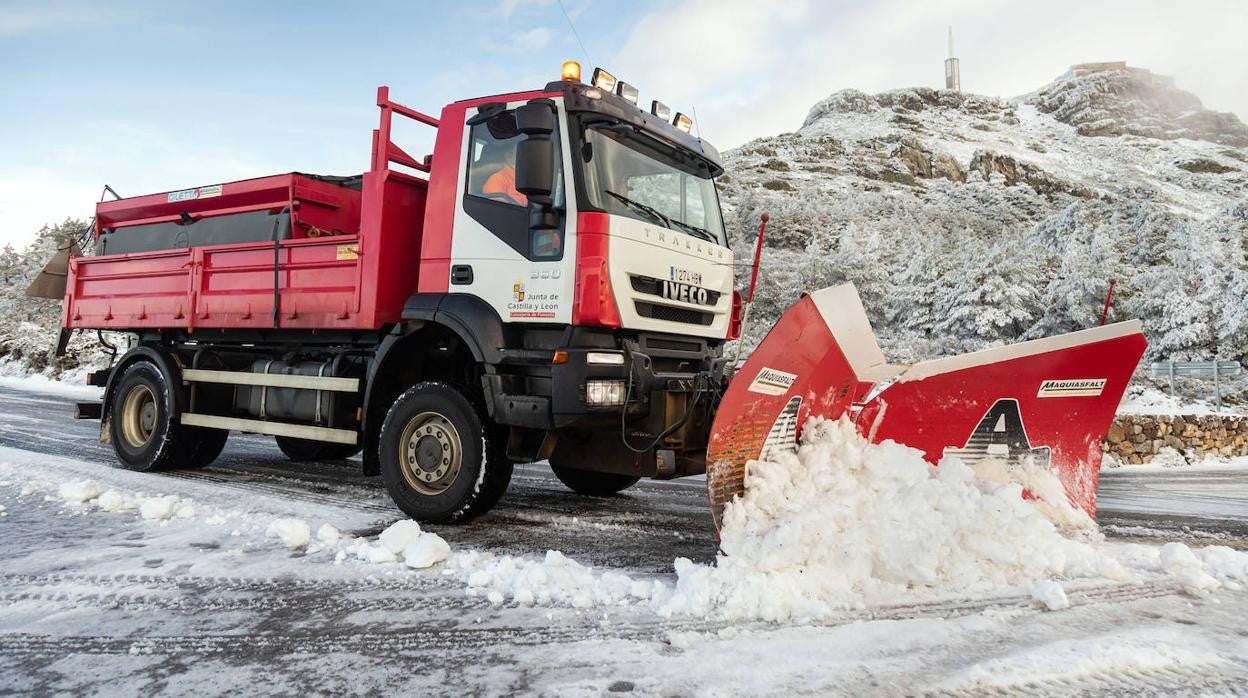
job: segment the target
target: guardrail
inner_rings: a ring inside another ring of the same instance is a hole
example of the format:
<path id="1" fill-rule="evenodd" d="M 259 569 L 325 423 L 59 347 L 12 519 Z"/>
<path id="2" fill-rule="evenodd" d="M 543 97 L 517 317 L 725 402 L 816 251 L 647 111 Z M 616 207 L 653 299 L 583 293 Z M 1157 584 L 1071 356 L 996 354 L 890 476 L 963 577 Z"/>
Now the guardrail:
<path id="1" fill-rule="evenodd" d="M 1237 376 L 1243 371 L 1242 365 L 1236 361 L 1177 362 L 1173 361 L 1152 363 L 1150 367 L 1150 373 L 1153 378 L 1168 378 L 1171 398 L 1175 398 L 1175 377 L 1182 377 L 1212 380 L 1216 409 L 1221 411 L 1221 378 Z"/>

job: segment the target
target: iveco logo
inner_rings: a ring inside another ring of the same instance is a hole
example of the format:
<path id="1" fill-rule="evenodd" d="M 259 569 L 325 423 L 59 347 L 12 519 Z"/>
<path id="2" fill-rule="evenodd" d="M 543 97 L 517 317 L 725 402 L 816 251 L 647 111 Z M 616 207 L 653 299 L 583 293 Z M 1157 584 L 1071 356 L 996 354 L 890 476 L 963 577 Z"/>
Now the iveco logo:
<path id="1" fill-rule="evenodd" d="M 668 299 L 704 305 L 711 305 L 708 290 L 682 283 L 665 280 L 662 283 L 662 296 Z"/>

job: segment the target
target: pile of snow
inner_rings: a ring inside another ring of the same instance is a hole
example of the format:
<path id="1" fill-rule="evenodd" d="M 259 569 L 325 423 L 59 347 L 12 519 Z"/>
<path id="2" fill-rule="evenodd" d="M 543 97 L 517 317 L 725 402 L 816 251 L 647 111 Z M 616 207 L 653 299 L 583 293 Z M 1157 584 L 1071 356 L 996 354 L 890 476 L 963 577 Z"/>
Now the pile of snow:
<path id="1" fill-rule="evenodd" d="M 405 519 L 393 523 L 382 532 L 374 542 L 364 539 L 354 540 L 346 547 L 340 549 L 336 560 L 341 563 L 350 554 L 363 561 L 373 564 L 393 563 L 401 561 L 410 568 L 421 569 L 430 567 L 447 559 L 451 551 L 449 544 L 437 534 L 423 531 L 417 522 Z M 324 531 L 327 538 L 330 532 Z"/>
<path id="2" fill-rule="evenodd" d="M 143 519 L 164 521 L 175 517 L 181 519 L 188 519 L 194 516 L 193 508 L 188 500 L 184 500 L 175 495 L 167 495 L 144 498 L 139 505 L 139 512 Z"/>
<path id="3" fill-rule="evenodd" d="M 311 538 L 311 528 L 307 523 L 301 520 L 292 518 L 280 518 L 271 522 L 266 529 L 266 537 L 273 538 L 278 538 L 285 544 L 288 549 L 295 550 L 306 548 Z"/>
<path id="4" fill-rule="evenodd" d="M 68 504 L 83 504 L 98 497 L 102 492 L 98 484 L 92 480 L 85 480 L 81 481 L 73 481 L 62 484 L 59 489 L 59 493 L 63 500 Z"/>
<path id="5" fill-rule="evenodd" d="M 1132 385 L 1117 410 L 1119 414 L 1204 416 L 1205 415 L 1232 415 L 1244 413 L 1244 407 L 1240 405 L 1224 405 L 1220 410 L 1207 399 L 1184 396 L 1173 397 L 1167 392 L 1148 385 L 1138 386 Z M 1211 381 L 1208 387 L 1212 390 Z"/>
<path id="6" fill-rule="evenodd" d="M 808 422 L 799 450 L 750 464 L 748 491 L 725 509 L 720 556 L 713 567 L 678 558 L 676 588 L 655 598 L 659 614 L 781 621 L 822 619 L 849 609 L 1030 590 L 1033 597 L 1050 610 L 1069 604 L 1059 580 L 1133 581 L 1148 573 L 1172 578 L 1197 595 L 1223 586 L 1238 588 L 1248 581 L 1248 555 L 1217 546 L 1196 551 L 1176 542 L 1163 547 L 1107 544 L 1097 530 L 1060 497 L 1047 499 L 1040 475 L 1029 473 L 1028 488 L 1039 500 L 1024 500 L 1022 485 L 980 477 L 961 461 L 950 458 L 933 467 L 916 450 L 890 442 L 870 444 L 848 423 L 814 419 Z"/>
<path id="7" fill-rule="evenodd" d="M 138 510 L 143 519 L 149 520 L 164 521 L 172 518 L 187 519 L 194 517 L 194 510 L 191 500 L 181 498 L 175 495 L 147 496 L 142 493 L 129 494 L 114 489 L 104 490 L 96 481 L 88 479 L 68 482 L 61 484 L 58 489 L 58 494 L 66 504 L 78 506 L 93 503 L 102 511 L 117 512 Z M 24 495 L 28 491 L 23 489 Z"/>
<path id="8" fill-rule="evenodd" d="M 448 563 L 448 569 L 459 572 L 466 581 L 469 594 L 486 597 L 491 603 L 499 604 L 510 601 L 520 605 L 557 605 L 578 608 L 626 605 L 663 596 L 666 589 L 660 582 L 637 580 L 618 572 L 598 572 L 569 558 L 557 551 L 551 550 L 540 560 L 536 560 L 472 551 L 456 554 Z"/>

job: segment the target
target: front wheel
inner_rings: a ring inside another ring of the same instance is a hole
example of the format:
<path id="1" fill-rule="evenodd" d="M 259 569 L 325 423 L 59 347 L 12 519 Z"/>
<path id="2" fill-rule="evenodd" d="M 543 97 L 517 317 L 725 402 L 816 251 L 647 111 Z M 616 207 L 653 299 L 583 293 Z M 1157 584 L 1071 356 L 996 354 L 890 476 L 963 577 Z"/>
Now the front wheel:
<path id="1" fill-rule="evenodd" d="M 604 473 L 559 466 L 551 462 L 551 468 L 556 477 L 570 489 L 579 494 L 591 496 L 609 496 L 614 495 L 634 485 L 639 481 L 641 477 L 610 473 Z"/>
<path id="2" fill-rule="evenodd" d="M 479 412 L 461 392 L 448 384 L 437 382 L 421 382 L 406 390 L 391 407 L 382 425 L 379 448 L 381 476 L 392 498 L 402 511 L 417 521 L 437 523 L 464 521 L 489 509 L 501 495 L 510 479 L 511 466 L 493 442 L 494 434 L 485 430 Z"/>

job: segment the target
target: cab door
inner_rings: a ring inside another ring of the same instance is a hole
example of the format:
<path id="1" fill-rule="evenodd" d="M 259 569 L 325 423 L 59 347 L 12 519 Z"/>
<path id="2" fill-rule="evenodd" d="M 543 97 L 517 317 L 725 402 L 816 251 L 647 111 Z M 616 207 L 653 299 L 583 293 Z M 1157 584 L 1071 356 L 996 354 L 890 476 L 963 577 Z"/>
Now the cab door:
<path id="1" fill-rule="evenodd" d="M 557 132 L 551 134 L 552 147 L 556 148 L 550 209 L 546 213 L 546 225 L 540 225 L 543 206 L 515 188 L 515 168 L 517 149 L 524 136 L 517 127 L 515 110 L 526 102 L 485 104 L 467 111 L 464 138 L 464 174 L 459 184 L 451 252 L 450 293 L 472 293 L 491 304 L 505 323 L 571 324 L 575 258 L 573 222 L 576 218 L 567 194 L 568 150 L 565 120 L 555 103 Z"/>

